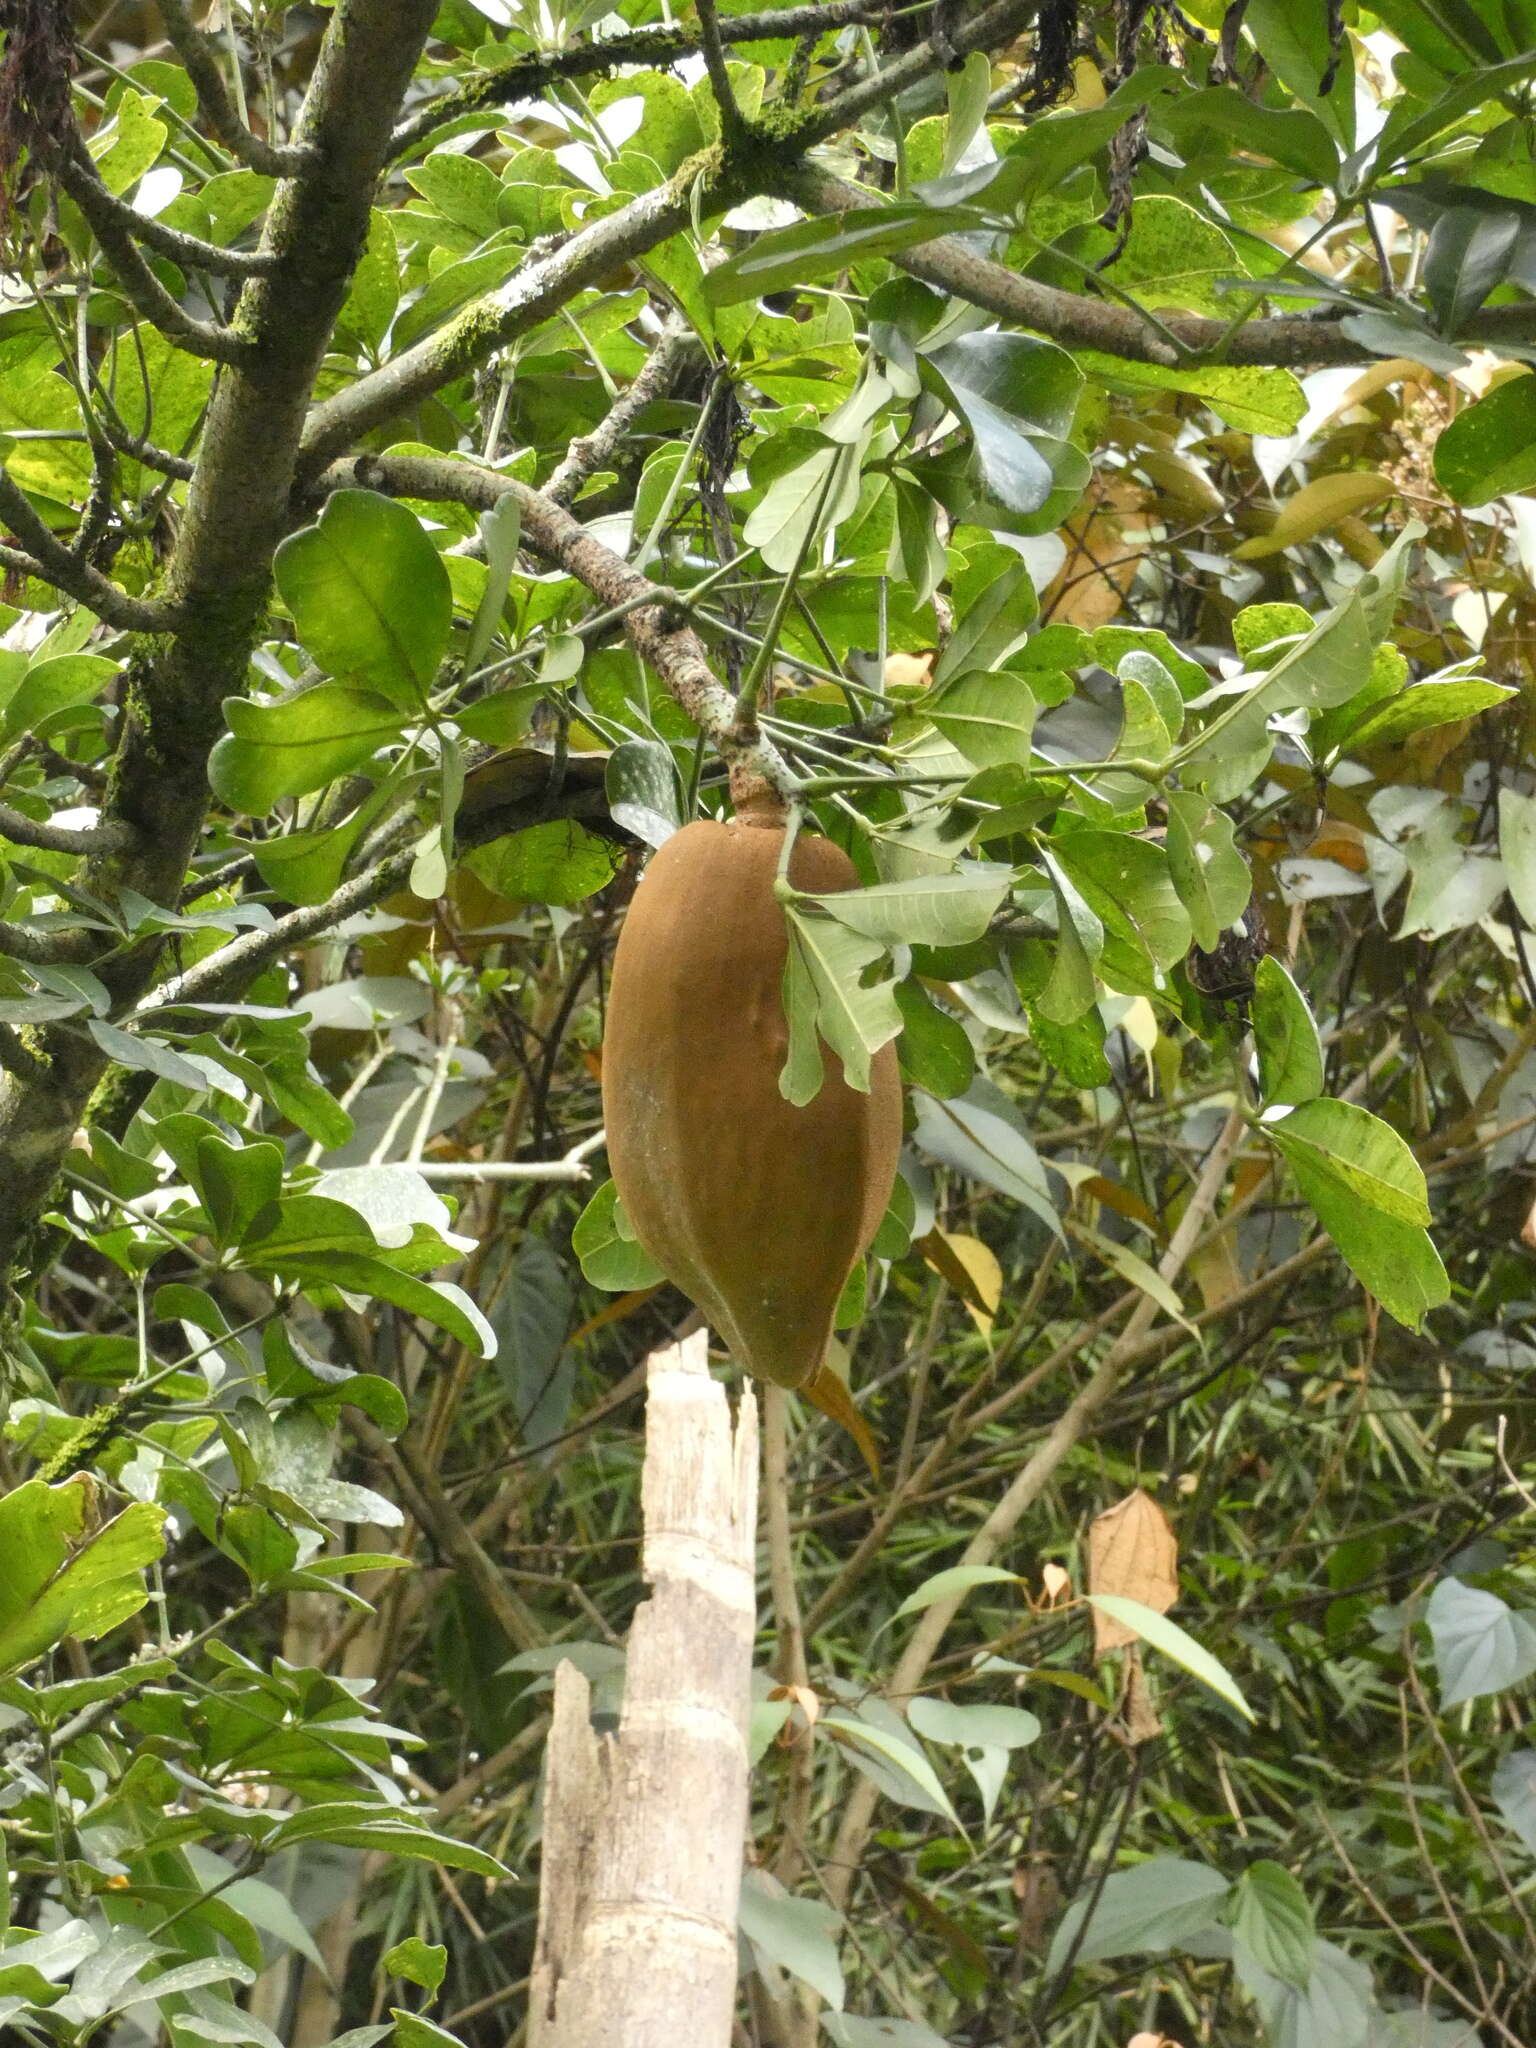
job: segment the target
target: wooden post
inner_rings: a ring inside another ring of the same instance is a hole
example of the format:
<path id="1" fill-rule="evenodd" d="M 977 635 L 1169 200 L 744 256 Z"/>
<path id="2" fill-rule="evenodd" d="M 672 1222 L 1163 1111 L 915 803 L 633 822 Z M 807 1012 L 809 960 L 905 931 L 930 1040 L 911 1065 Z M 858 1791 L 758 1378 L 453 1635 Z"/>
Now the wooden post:
<path id="1" fill-rule="evenodd" d="M 707 1374 L 707 1337 L 701 1332 L 650 1357 L 643 1485 L 643 1571 L 652 1595 L 636 1612 L 630 1634 L 623 1705 L 618 1735 L 596 1735 L 589 1723 L 589 1685 L 569 1662 L 557 1669 L 545 1791 L 539 1926 L 530 1987 L 528 2048 L 729 2048 L 737 1977 L 737 1912 L 748 1794 L 747 1732 L 755 1609 L 757 1411 L 750 1389 L 742 1393 L 734 1431 L 725 1390 Z"/>

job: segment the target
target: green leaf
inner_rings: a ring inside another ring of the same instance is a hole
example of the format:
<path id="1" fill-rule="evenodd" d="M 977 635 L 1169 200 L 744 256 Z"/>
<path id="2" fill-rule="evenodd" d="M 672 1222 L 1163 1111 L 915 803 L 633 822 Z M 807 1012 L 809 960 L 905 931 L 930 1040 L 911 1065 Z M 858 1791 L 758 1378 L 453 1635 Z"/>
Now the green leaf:
<path id="1" fill-rule="evenodd" d="M 103 1052 L 118 1065 L 152 1074 L 161 1079 L 203 1093 L 210 1085 L 208 1074 L 200 1067 L 184 1058 L 161 1040 L 138 1033 L 127 1033 L 94 1017 L 86 1019 L 86 1027 Z"/>
<path id="2" fill-rule="evenodd" d="M 972 763 L 979 767 L 1013 764 L 1028 767 L 1033 759 L 1031 737 L 1038 706 L 1024 679 L 1009 672 L 972 671 L 943 686 L 925 708 L 934 726 Z"/>
<path id="3" fill-rule="evenodd" d="M 1067 441 L 1084 377 L 1072 357 L 1052 344 L 1025 335 L 982 332 L 965 335 L 924 359 L 924 372 L 938 382 L 953 408 L 970 429 L 978 475 L 987 495 L 1006 510 L 1027 515 L 1040 509 L 1059 485 L 1081 491 L 1091 471 L 1086 458 Z"/>
<path id="4" fill-rule="evenodd" d="M 1185 1859 L 1158 1857 L 1129 1870 L 1113 1872 L 1101 1886 L 1090 1887 L 1088 1897 L 1073 1903 L 1056 1930 L 1047 1962 L 1049 1972 L 1062 1969 L 1070 1956 L 1083 1963 L 1148 1952 L 1162 1953 L 1215 1925 L 1231 1886 L 1213 1870 Z M 1079 1933 L 1091 1910 L 1086 1933 Z"/>
<path id="5" fill-rule="evenodd" d="M 1507 273 L 1522 222 L 1514 209 L 1491 213 L 1475 207 L 1452 206 L 1440 215 L 1429 235 L 1422 268 L 1423 284 L 1444 337 L 1453 338 L 1466 319 L 1481 307 Z"/>
<path id="6" fill-rule="evenodd" d="M 572 1244 L 588 1283 L 606 1291 L 627 1292 L 654 1286 L 666 1277 L 635 1240 L 621 1230 L 617 1219 L 618 1195 L 614 1181 L 608 1180 L 596 1189 L 577 1220 L 572 1233 Z"/>
<path id="7" fill-rule="evenodd" d="M 1474 508 L 1506 495 L 1528 491 L 1536 481 L 1536 375 L 1525 371 L 1497 385 L 1476 402 L 1460 411 L 1443 429 L 1436 440 L 1432 460 L 1437 481 L 1458 504 Z"/>
<path id="8" fill-rule="evenodd" d="M 872 1056 L 899 1035 L 902 1027 L 884 942 L 866 937 L 836 917 L 803 910 L 800 905 L 814 899 L 794 898 L 784 907 L 795 971 L 814 994 L 817 1032 L 841 1061 L 848 1086 L 868 1093 Z M 786 1075 L 801 1076 L 793 1046 L 779 1084 L 789 1100 L 801 1103 L 812 1098 L 788 1093 Z M 879 962 L 886 970 L 867 986 L 864 977 Z"/>
<path id="9" fill-rule="evenodd" d="M 738 1912 L 740 1930 L 750 1944 L 771 1961 L 813 1988 L 833 2011 L 842 2010 L 844 1986 L 834 1935 L 843 1919 L 836 1909 L 821 1901 L 791 1897 L 768 1875 L 748 1868 L 741 1886 Z"/>
<path id="10" fill-rule="evenodd" d="M 857 451 L 818 436 L 804 436 L 811 446 L 804 458 L 774 476 L 747 516 L 742 531 L 747 546 L 757 548 L 767 568 L 783 573 L 791 572 L 814 541 L 852 513 L 857 503 L 860 483 Z"/>
<path id="11" fill-rule="evenodd" d="M 30 1479 L 0 1498 L 0 1555 L 6 1562 L 0 1581 L 0 1670 L 13 1670 L 33 1660 L 69 1633 L 88 1640 L 102 1635 L 142 1607 L 148 1596 L 142 1570 L 164 1553 L 164 1510 L 150 1503 L 136 1501 L 93 1533 L 87 1529 L 92 1491 L 84 1477 L 56 1486 Z"/>
<path id="12" fill-rule="evenodd" d="M 904 1023 L 898 1042 L 898 1057 L 903 1072 L 910 1080 L 941 1100 L 965 1094 L 975 1077 L 975 1053 L 961 1021 L 937 1007 L 918 983 L 908 980 L 898 984 L 894 993 Z"/>
<path id="13" fill-rule="evenodd" d="M 1302 1104 L 1322 1094 L 1326 1079 L 1319 1034 L 1304 997 L 1283 965 L 1272 956 L 1265 956 L 1256 968 L 1251 1013 L 1258 1054 L 1263 1105 L 1267 1108 L 1279 1103 Z"/>
<path id="14" fill-rule="evenodd" d="M 1304 1165 L 1312 1172 L 1325 1174 L 1355 1199 L 1380 1212 L 1411 1224 L 1428 1225 L 1430 1212 L 1424 1175 L 1405 1140 L 1387 1124 L 1356 1104 L 1320 1097 L 1291 1110 L 1284 1118 L 1264 1125 L 1265 1132 L 1293 1165 Z"/>
<path id="15" fill-rule="evenodd" d="M 1321 1099 L 1305 1104 L 1264 1129 L 1287 1157 L 1302 1193 L 1352 1271 L 1391 1315 L 1411 1329 L 1419 1328 L 1426 1312 L 1450 1299 L 1450 1283 L 1434 1246 L 1412 1215 L 1427 1211 L 1422 1175 L 1402 1139 L 1367 1112 L 1352 1105 Z"/>
<path id="16" fill-rule="evenodd" d="M 962 945 L 983 937 L 1011 885 L 1012 871 L 1001 865 L 967 861 L 950 873 L 920 876 L 909 880 L 822 895 L 794 892 L 794 902 L 831 918 L 859 934 L 886 947 L 902 944 L 942 947 Z"/>
<path id="17" fill-rule="evenodd" d="M 334 675 L 357 677 L 404 708 L 416 709 L 434 679 L 448 642 L 452 605 L 448 575 L 440 556 L 409 507 L 373 492 L 348 489 L 332 494 L 315 525 L 289 536 L 276 551 L 275 572 L 279 593 L 291 612 L 301 642 L 318 666 Z"/>
<path id="18" fill-rule="evenodd" d="M 704 284 L 705 297 L 713 306 L 723 306 L 804 284 L 875 256 L 887 256 L 947 234 L 982 225 L 981 217 L 968 208 L 937 208 L 918 200 L 854 209 L 835 215 L 814 218 L 758 236 L 749 248 L 709 273 Z"/>
<path id="19" fill-rule="evenodd" d="M 515 494 L 508 492 L 478 518 L 479 531 L 487 566 L 486 583 L 472 623 L 463 658 L 463 669 L 466 676 L 476 673 L 499 625 L 517 558 L 521 528 L 521 509 Z"/>
<path id="20" fill-rule="evenodd" d="M 22 733 L 40 734 L 54 714 L 92 701 L 118 673 L 118 664 L 96 655 L 78 653 L 43 659 L 27 669 L 6 706 L 0 725 L 0 739 L 8 743 Z"/>
<path id="21" fill-rule="evenodd" d="M 888 1795 L 944 1817 L 958 1827 L 959 1823 L 952 1805 L 922 1747 L 903 1731 L 898 1733 L 852 1713 L 834 1711 L 821 1716 L 817 1730 L 843 1738 L 856 1762 L 867 1764 L 870 1759 L 859 1752 L 873 1752 L 873 1760 L 881 1767 L 870 1774 Z"/>
<path id="22" fill-rule="evenodd" d="M 614 821 L 652 847 L 659 847 L 683 824 L 677 773 L 670 747 L 659 741 L 632 740 L 621 743 L 610 755 L 604 776 L 610 814 Z"/>
<path id="23" fill-rule="evenodd" d="M 115 120 L 96 132 L 88 144 L 100 180 L 115 198 L 125 193 L 155 164 L 169 135 L 166 124 L 153 116 L 158 100 L 127 90 L 118 100 Z"/>
<path id="24" fill-rule="evenodd" d="M 1036 1001 L 1041 1015 L 1050 1023 L 1071 1027 L 1093 1007 L 1098 988 L 1096 968 L 1104 945 L 1104 924 L 1048 850 L 1042 847 L 1042 857 L 1051 883 L 1057 911 L 1057 934 L 1049 976 Z"/>
<path id="25" fill-rule="evenodd" d="M 446 1971 L 447 1951 L 445 1947 L 426 1942 L 412 1934 L 386 1951 L 381 1959 L 381 1967 L 393 1976 L 401 1978 L 435 1995 L 442 1983 Z"/>
<path id="26" fill-rule="evenodd" d="M 1168 793 L 1167 851 L 1171 880 L 1190 918 L 1194 943 L 1207 952 L 1215 949 L 1223 932 L 1241 920 L 1251 895 L 1252 879 L 1246 862 L 1236 847 L 1233 821 L 1210 804 L 1202 794 L 1180 790 Z"/>
<path id="27" fill-rule="evenodd" d="M 941 1161 L 1027 1206 L 1055 1234 L 1060 1235 L 1060 1224 L 1042 1163 L 1013 1104 L 992 1084 L 979 1076 L 965 1097 L 939 1101 L 925 1095 L 916 1096 L 915 1143 Z"/>
<path id="28" fill-rule="evenodd" d="M 1090 1604 L 1131 1630 L 1176 1663 L 1235 1708 L 1247 1721 L 1255 1718 L 1232 1677 L 1214 1657 L 1168 1617 L 1138 1601 L 1118 1595 L 1092 1594 L 1085 1596 Z"/>
<path id="29" fill-rule="evenodd" d="M 1506 785 L 1498 792 L 1499 843 L 1509 892 L 1527 928 L 1536 930 L 1536 797 L 1528 796 Z"/>
<path id="30" fill-rule="evenodd" d="M 1129 993 L 1154 994 L 1159 984 L 1155 969 L 1167 969 L 1183 958 L 1192 940 L 1191 920 L 1175 889 L 1167 856 L 1161 848 L 1124 832 L 1085 830 L 1057 835 L 1052 848 L 1057 864 L 1104 927 L 1105 943 L 1098 970 L 1105 980 Z"/>
<path id="31" fill-rule="evenodd" d="M 1311 1974 L 1304 1989 L 1264 1971 L 1239 1939 L 1234 1941 L 1234 1961 L 1238 1978 L 1253 1998 L 1264 2023 L 1265 2038 L 1281 2048 L 1475 2048 L 1476 2034 L 1454 2030 L 1448 2043 L 1442 2024 L 1416 2006 L 1408 2016 L 1413 2032 L 1382 2031 L 1377 2024 L 1384 2019 L 1375 2003 L 1370 1969 L 1326 1940 L 1315 1940 Z"/>
<path id="32" fill-rule="evenodd" d="M 949 1567 L 929 1576 L 910 1594 L 904 1598 L 891 1617 L 892 1621 L 923 1610 L 936 1603 L 964 1593 L 981 1584 L 1024 1584 L 1022 1576 L 999 1567 L 979 1564 Z"/>
<path id="33" fill-rule="evenodd" d="M 1358 751 L 1366 747 L 1395 746 L 1417 732 L 1466 719 L 1506 702 L 1515 692 L 1510 688 L 1477 677 L 1451 681 L 1426 681 L 1402 690 L 1397 696 L 1367 711 L 1361 721 L 1349 728 L 1341 743 L 1341 750 Z"/>
<path id="34" fill-rule="evenodd" d="M 1229 1902 L 1228 1925 L 1260 1967 L 1274 1977 L 1303 1990 L 1311 1977 L 1316 1951 L 1316 1933 L 1312 1909 L 1298 1881 L 1284 1867 L 1268 1859 L 1260 1859 L 1246 1868 L 1234 1886 Z"/>
<path id="35" fill-rule="evenodd" d="M 911 1725 L 926 1740 L 963 1747 L 979 1745 L 1011 1749 L 1028 1746 L 1040 1738 L 1041 1723 L 1035 1714 L 1019 1707 L 985 1704 L 965 1705 L 920 1695 L 911 1701 L 906 1714 Z"/>
<path id="36" fill-rule="evenodd" d="M 312 1806 L 282 1819 L 265 1844 L 268 1854 L 308 1841 L 325 1841 L 435 1863 L 494 1879 L 507 1879 L 513 1874 L 495 1857 L 467 1842 L 438 1833 L 399 1814 L 399 1810 L 350 1803 Z"/>
<path id="37" fill-rule="evenodd" d="M 1536 1618 L 1513 1608 L 1495 1593 L 1470 1586 L 1455 1576 L 1446 1576 L 1435 1585 L 1425 1609 L 1433 1644 L 1440 1687 L 1441 1708 L 1447 1710 L 1468 1700 L 1509 1691 L 1536 1671 Z"/>
<path id="38" fill-rule="evenodd" d="M 401 2008 L 390 2008 L 395 2023 L 394 2032 L 395 2048 L 465 2048 L 461 2037 L 450 2032 L 424 2016 Z"/>
<path id="39" fill-rule="evenodd" d="M 324 684 L 273 703 L 258 703 L 240 698 L 226 698 L 223 709 L 231 731 L 216 743 L 209 761 L 209 782 L 216 796 L 231 808 L 257 817 L 270 812 L 282 798 L 309 794 L 366 763 L 383 747 L 401 738 L 402 715 L 384 696 L 340 684 Z"/>
<path id="40" fill-rule="evenodd" d="M 522 830 L 478 848 L 467 856 L 466 864 L 495 892 L 516 901 L 566 906 L 583 901 L 611 882 L 620 858 L 616 847 L 574 821 L 557 819 Z"/>

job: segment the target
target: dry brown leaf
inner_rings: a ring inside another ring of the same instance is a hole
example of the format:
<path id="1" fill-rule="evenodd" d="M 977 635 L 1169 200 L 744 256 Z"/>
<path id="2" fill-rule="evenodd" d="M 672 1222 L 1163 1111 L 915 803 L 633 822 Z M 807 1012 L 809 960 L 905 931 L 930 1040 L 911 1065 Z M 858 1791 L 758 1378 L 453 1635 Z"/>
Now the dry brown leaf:
<path id="1" fill-rule="evenodd" d="M 1019 1906 L 1018 1943 L 1024 1949 L 1039 1950 L 1046 1948 L 1051 1924 L 1060 1908 L 1061 1896 L 1059 1883 L 1051 1863 L 1042 1856 L 1033 1861 L 1017 1865 L 1012 1875 L 1011 1888 Z"/>
<path id="2" fill-rule="evenodd" d="M 1144 523 L 1148 501 L 1142 490 L 1128 477 L 1100 474 L 1091 488 L 1087 507 L 1058 530 L 1068 550 L 1063 565 L 1042 596 L 1042 617 L 1053 621 L 1073 624 L 1090 631 L 1115 619 L 1149 545 Z"/>
<path id="3" fill-rule="evenodd" d="M 1173 1605 L 1178 1595 L 1176 1539 L 1164 1513 L 1143 1490 L 1138 1489 L 1094 1520 L 1088 1535 L 1088 1591 L 1133 1599 L 1163 1614 Z M 1138 1640 L 1134 1631 L 1095 1609 L 1094 1630 L 1096 1655 Z"/>
<path id="4" fill-rule="evenodd" d="M 768 1694 L 769 1700 L 788 1699 L 803 1714 L 806 1729 L 814 1728 L 820 1709 L 819 1697 L 811 1688 L 795 1684 L 784 1684 L 773 1687 Z M 796 1731 L 792 1716 L 779 1735 L 781 1744 L 792 1744 L 803 1731 Z"/>
<path id="5" fill-rule="evenodd" d="M 1123 1731 L 1126 1742 L 1133 1747 L 1158 1738 L 1163 1732 L 1163 1725 L 1153 1704 L 1141 1659 L 1139 1644 L 1131 1644 L 1127 1663 L 1127 1681 L 1121 1705 Z"/>
<path id="6" fill-rule="evenodd" d="M 1536 1202 L 1532 1206 L 1527 1216 L 1521 1232 L 1521 1241 L 1532 1248 L 1536 1248 Z"/>

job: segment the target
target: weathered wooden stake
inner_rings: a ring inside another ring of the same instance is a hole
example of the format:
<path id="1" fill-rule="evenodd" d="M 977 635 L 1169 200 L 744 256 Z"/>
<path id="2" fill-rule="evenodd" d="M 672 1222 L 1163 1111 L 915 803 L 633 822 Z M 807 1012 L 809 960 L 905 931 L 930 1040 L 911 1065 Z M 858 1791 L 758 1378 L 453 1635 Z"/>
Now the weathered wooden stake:
<path id="1" fill-rule="evenodd" d="M 755 1610 L 757 1411 L 751 1391 L 742 1393 L 734 1431 L 725 1390 L 707 1374 L 707 1337 L 701 1332 L 649 1359 L 643 1506 L 643 1570 L 652 1592 L 633 1618 L 618 1735 L 591 1731 L 588 1681 L 568 1662 L 557 1668 L 546 1774 L 539 1925 L 530 1989 L 528 2048 L 728 2048 L 738 1975 L 736 1926 L 748 1790 L 747 1733 Z"/>

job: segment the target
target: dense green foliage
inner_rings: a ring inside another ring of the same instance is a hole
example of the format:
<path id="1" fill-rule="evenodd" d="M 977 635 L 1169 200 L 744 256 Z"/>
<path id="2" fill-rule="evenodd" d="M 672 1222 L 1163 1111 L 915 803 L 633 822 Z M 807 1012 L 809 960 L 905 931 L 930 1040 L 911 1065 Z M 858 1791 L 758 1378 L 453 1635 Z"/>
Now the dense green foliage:
<path id="1" fill-rule="evenodd" d="M 895 1040 L 909 1101 L 898 1196 L 839 1317 L 856 1434 L 797 1402 L 769 1404 L 770 1503 L 739 2040 L 761 2048 L 1212 2042 L 1270 2048 L 1517 2048 L 1535 2037 L 1536 1752 L 1520 1735 L 1536 1654 L 1528 1426 L 1536 1289 L 1524 1248 L 1536 1088 L 1536 779 L 1528 765 L 1536 598 L 1536 9 L 1523 0 L 871 7 L 739 11 L 414 0 L 89 7 L 0 6 L 0 567 L 0 1401 L 0 2030 L 25 2043 L 499 2044 L 521 2028 L 539 1879 L 539 1770 L 552 1668 L 573 1655 L 613 1712 L 635 1603 L 643 1359 L 689 1317 L 629 1235 L 600 1162 L 605 963 L 648 848 L 766 781 L 852 854 L 864 891 L 787 900 L 790 1100 Z"/>

